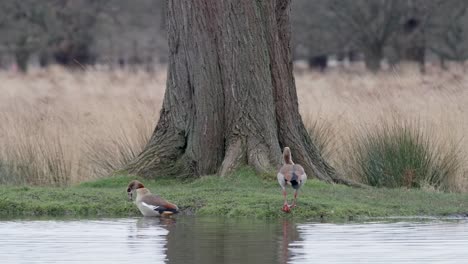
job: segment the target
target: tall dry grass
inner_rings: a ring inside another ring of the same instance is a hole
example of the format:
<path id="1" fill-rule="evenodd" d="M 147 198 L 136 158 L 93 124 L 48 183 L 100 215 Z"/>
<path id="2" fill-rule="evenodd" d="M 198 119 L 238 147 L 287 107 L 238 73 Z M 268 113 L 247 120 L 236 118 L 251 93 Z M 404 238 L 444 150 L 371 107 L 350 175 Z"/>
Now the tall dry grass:
<path id="1" fill-rule="evenodd" d="M 0 72 L 0 183 L 54 184 L 58 185 L 71 184 L 108 175 L 139 152 L 151 134 L 157 120 L 164 92 L 166 75 L 165 68 L 156 73 L 116 71 L 97 71 L 69 72 L 58 67 L 40 71 L 33 71 L 25 75 Z M 437 143 L 439 150 L 454 144 L 459 146 L 463 157 L 468 155 L 468 145 L 464 137 L 468 124 L 468 115 L 464 114 L 468 104 L 468 78 L 460 68 L 446 72 L 430 67 L 426 75 L 421 75 L 416 66 L 404 65 L 398 69 L 372 74 L 361 70 L 335 69 L 324 73 L 308 72 L 295 74 L 301 113 L 311 129 L 320 134 L 316 142 L 330 160 L 344 175 L 357 180 L 363 180 L 350 169 L 352 150 L 358 136 L 365 132 L 381 127 L 384 121 L 404 122 L 416 120 L 426 134 Z M 468 191 L 468 177 L 464 166 L 457 175 L 449 179 L 451 190 Z"/>
<path id="2" fill-rule="evenodd" d="M 421 74 L 416 66 L 408 64 L 395 69 L 373 74 L 358 69 L 354 70 L 333 70 L 323 73 L 300 73 L 296 75 L 296 82 L 301 113 L 305 120 L 314 120 L 326 128 L 332 140 L 328 140 L 325 149 L 328 157 L 343 175 L 356 180 L 363 181 L 362 175 L 358 175 L 351 169 L 356 165 L 355 158 L 358 142 L 362 135 L 381 130 L 386 125 L 412 123 L 418 124 L 418 130 L 431 141 L 433 148 L 440 152 L 453 153 L 455 145 L 462 164 L 459 168 L 459 172 L 448 178 L 446 184 L 451 191 L 468 191 L 468 178 L 466 162 L 468 151 L 468 143 L 465 137 L 468 127 L 468 116 L 465 111 L 468 107 L 468 75 L 464 74 L 464 69 L 453 66 L 450 71 L 443 71 L 436 67 L 429 67 L 425 75 Z"/>
<path id="3" fill-rule="evenodd" d="M 164 70 L 157 74 L 149 74 L 145 72 L 101 71 L 70 72 L 60 68 L 53 67 L 42 71 L 33 71 L 25 75 L 0 72 L 0 183 L 52 184 L 57 185 L 71 184 L 107 175 L 118 168 L 141 150 L 152 132 L 157 119 L 163 96 L 166 76 Z"/>

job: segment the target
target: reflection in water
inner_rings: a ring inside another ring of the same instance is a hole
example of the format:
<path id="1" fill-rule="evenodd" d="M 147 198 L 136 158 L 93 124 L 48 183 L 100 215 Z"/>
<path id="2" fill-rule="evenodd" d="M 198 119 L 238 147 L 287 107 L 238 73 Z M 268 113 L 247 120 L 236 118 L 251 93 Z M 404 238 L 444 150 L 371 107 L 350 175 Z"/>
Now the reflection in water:
<path id="1" fill-rule="evenodd" d="M 277 263 L 279 225 L 275 222 L 270 222 L 244 219 L 244 220 L 220 218 L 181 218 L 168 234 L 168 249 L 167 254 L 170 263 L 180 264 L 187 263 Z"/>
<path id="2" fill-rule="evenodd" d="M 84 263 L 164 263 L 165 257 L 165 249 L 167 230 L 159 226 L 153 226 L 144 230 L 140 229 L 128 230 L 127 228 L 135 225 L 138 219 L 112 219 L 108 220 L 49 221 L 12 221 L 0 222 L 0 263 L 63 263 L 67 262 Z M 144 239 L 132 239 L 136 237 L 144 237 Z"/>
<path id="3" fill-rule="evenodd" d="M 299 225 L 298 228 L 302 241 L 297 241 L 290 244 L 290 250 L 293 254 L 290 260 L 291 263 L 344 263 L 465 263 L 468 258 L 468 221 L 437 222 L 416 223 L 412 222 L 351 224 L 307 224 Z"/>
<path id="4" fill-rule="evenodd" d="M 294 241 L 298 241 L 300 240 L 300 236 L 298 232 L 295 224 L 288 220 L 284 220 L 281 222 L 282 228 L 282 235 L 280 239 L 281 242 L 279 252 L 280 252 L 279 257 L 279 263 L 283 264 L 288 263 L 288 261 L 292 256 L 291 252 L 292 253 L 289 249 L 290 243 Z"/>
<path id="5" fill-rule="evenodd" d="M 149 259 L 154 260 L 150 263 L 163 263 L 167 261 L 166 254 L 167 235 L 171 226 L 175 224 L 175 220 L 171 218 L 144 217 L 136 220 L 136 224 L 128 225 L 128 246 L 134 254 L 138 254 L 142 256 L 146 256 L 149 254 L 154 254 L 153 258 L 146 259 L 141 263 L 149 263 Z M 141 246 L 142 244 L 146 245 L 146 249 L 142 250 Z M 164 233 L 160 231 L 164 229 Z"/>
<path id="6" fill-rule="evenodd" d="M 56 221 L 0 221 L 0 263 L 64 263 L 68 262 L 83 263 L 177 263 L 252 263 L 259 264 L 268 263 L 413 263 L 464 263 L 468 256 L 468 221 L 413 223 L 321 224 L 317 223 L 297 224 L 288 220 L 265 221 L 249 219 L 205 218 L 185 217 L 180 216 L 176 219 L 142 218 L 94 220 Z"/>

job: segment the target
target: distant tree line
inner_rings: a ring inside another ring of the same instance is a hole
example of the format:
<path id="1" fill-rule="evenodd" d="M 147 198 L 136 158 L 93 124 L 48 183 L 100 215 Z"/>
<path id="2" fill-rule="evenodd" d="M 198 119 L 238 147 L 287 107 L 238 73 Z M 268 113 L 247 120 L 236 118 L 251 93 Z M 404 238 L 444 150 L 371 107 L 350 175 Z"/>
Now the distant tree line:
<path id="1" fill-rule="evenodd" d="M 301 0 L 294 0 L 293 5 L 292 17 L 293 23 L 294 51 L 297 58 L 309 58 L 314 66 L 319 61 L 319 67 L 323 68 L 323 56 L 329 54 L 337 54 L 339 59 L 345 55 L 351 55 L 361 54 L 367 68 L 373 71 L 380 70 L 381 62 L 385 57 L 389 64 L 396 64 L 404 59 L 418 62 L 423 72 L 428 53 L 438 56 L 441 61 L 450 60 L 463 62 L 468 59 L 468 1 L 462 0 Z"/>
<path id="2" fill-rule="evenodd" d="M 68 67 L 83 67 L 98 62 L 115 65 L 138 64 L 146 62 L 152 62 L 156 53 L 160 54 L 165 53 L 166 42 L 163 23 L 164 0 L 136 0 L 132 1 L 120 0 L 25 0 L 1 0 L 0 5 L 0 65 L 5 64 L 6 58 L 11 57 L 21 71 L 26 71 L 33 57 L 41 67 L 52 63 L 56 63 Z"/>
<path id="3" fill-rule="evenodd" d="M 339 60 L 363 60 L 367 68 L 373 71 L 378 71 L 384 58 L 391 66 L 405 60 L 419 62 L 422 72 L 429 54 L 438 58 L 443 68 L 446 61 L 454 61 L 465 62 L 468 58 L 468 1 L 464 0 L 293 0 L 291 15 L 293 34 L 292 46 L 295 58 L 308 60 L 310 64 L 322 70 L 326 69 L 328 56 L 333 55 Z M 70 67 L 80 68 L 95 63 L 104 64 L 113 67 L 128 67 L 144 65 L 149 68 L 156 63 L 165 62 L 168 50 L 165 29 L 165 0 L 28 0 L 1 0 L 0 5 L 0 68 L 13 61 L 24 72 L 33 60 L 39 67 L 54 63 Z"/>

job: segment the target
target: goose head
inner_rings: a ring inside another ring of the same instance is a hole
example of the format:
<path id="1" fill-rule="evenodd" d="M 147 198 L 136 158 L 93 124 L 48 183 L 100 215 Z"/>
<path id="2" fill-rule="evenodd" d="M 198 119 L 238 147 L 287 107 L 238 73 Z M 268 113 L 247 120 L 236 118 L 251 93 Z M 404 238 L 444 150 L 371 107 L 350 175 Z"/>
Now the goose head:
<path id="1" fill-rule="evenodd" d="M 144 185 L 140 182 L 137 180 L 132 180 L 128 185 L 127 189 L 127 193 L 129 200 L 132 200 L 134 191 L 141 188 L 144 188 Z"/>

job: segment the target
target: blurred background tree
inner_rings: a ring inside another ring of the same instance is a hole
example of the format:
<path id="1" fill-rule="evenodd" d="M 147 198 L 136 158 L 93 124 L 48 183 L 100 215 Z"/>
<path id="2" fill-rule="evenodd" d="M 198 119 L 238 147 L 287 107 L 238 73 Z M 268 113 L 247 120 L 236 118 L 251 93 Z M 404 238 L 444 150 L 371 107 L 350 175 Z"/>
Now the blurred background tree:
<path id="1" fill-rule="evenodd" d="M 31 54 L 41 50 L 47 40 L 45 36 L 50 22 L 47 7 L 45 4 L 39 4 L 33 0 L 17 1 L 9 0 L 0 2 L 0 9 L 1 13 L 0 18 L 1 42 L 4 52 L 11 54 L 14 58 L 20 70 L 26 71 Z"/>
<path id="2" fill-rule="evenodd" d="M 466 38 L 466 32 L 468 28 L 466 8 L 468 1 L 458 0 L 357 0 L 353 1 L 343 0 L 297 0 L 293 2 L 292 19 L 294 36 L 293 41 L 293 46 L 296 57 L 310 59 L 317 56 L 334 54 L 339 61 L 346 57 L 352 61 L 359 53 L 368 69 L 374 71 L 379 70 L 384 59 L 392 66 L 406 60 L 419 62 L 422 72 L 429 52 L 446 60 L 466 60 L 463 55 L 468 51 L 468 42 Z"/>
<path id="3" fill-rule="evenodd" d="M 362 61 L 369 70 L 378 71 L 384 63 L 394 67 L 403 61 L 416 61 L 423 72 L 427 62 L 440 61 L 442 66 L 446 67 L 446 61 L 455 61 L 463 64 L 468 57 L 468 1 L 458 0 L 293 0 L 291 17 L 293 33 L 292 46 L 295 60 L 303 60 L 313 67 L 317 67 L 323 70 L 333 62 L 343 65 L 357 60 Z M 95 64 L 112 68 L 119 67 L 127 67 L 133 69 L 140 67 L 151 70 L 157 65 L 166 63 L 168 50 L 165 29 L 165 0 L 105 0 L 101 1 L 83 0 L 21 0 L 3 0 L 0 4 L 0 66 L 14 65 L 26 72 L 28 65 L 45 66 L 51 63 L 57 63 L 67 67 L 80 68 Z"/>
<path id="4" fill-rule="evenodd" d="M 448 60 L 456 61 L 463 64 L 468 58 L 468 1 L 460 0 L 451 0 L 449 1 L 444 1 L 443 5 L 441 5 L 437 16 L 432 23 L 432 31 L 430 36 L 428 48 L 440 58 L 442 67 L 446 69 L 445 61 Z"/>
<path id="5" fill-rule="evenodd" d="M 98 63 L 113 65 L 119 64 L 152 63 L 155 58 L 156 54 L 164 54 L 167 49 L 164 28 L 164 1 L 144 0 L 131 1 L 113 0 L 94 1 L 90 0 L 47 0 L 43 1 L 27 0 L 23 1 L 5 0 L 0 3 L 0 44 L 3 61 L 8 61 L 5 57 L 16 63 L 20 70 L 26 71 L 29 63 L 45 66 L 52 62 L 69 67 L 81 67 Z M 162 59 L 166 55 L 161 55 L 158 61 Z"/>

